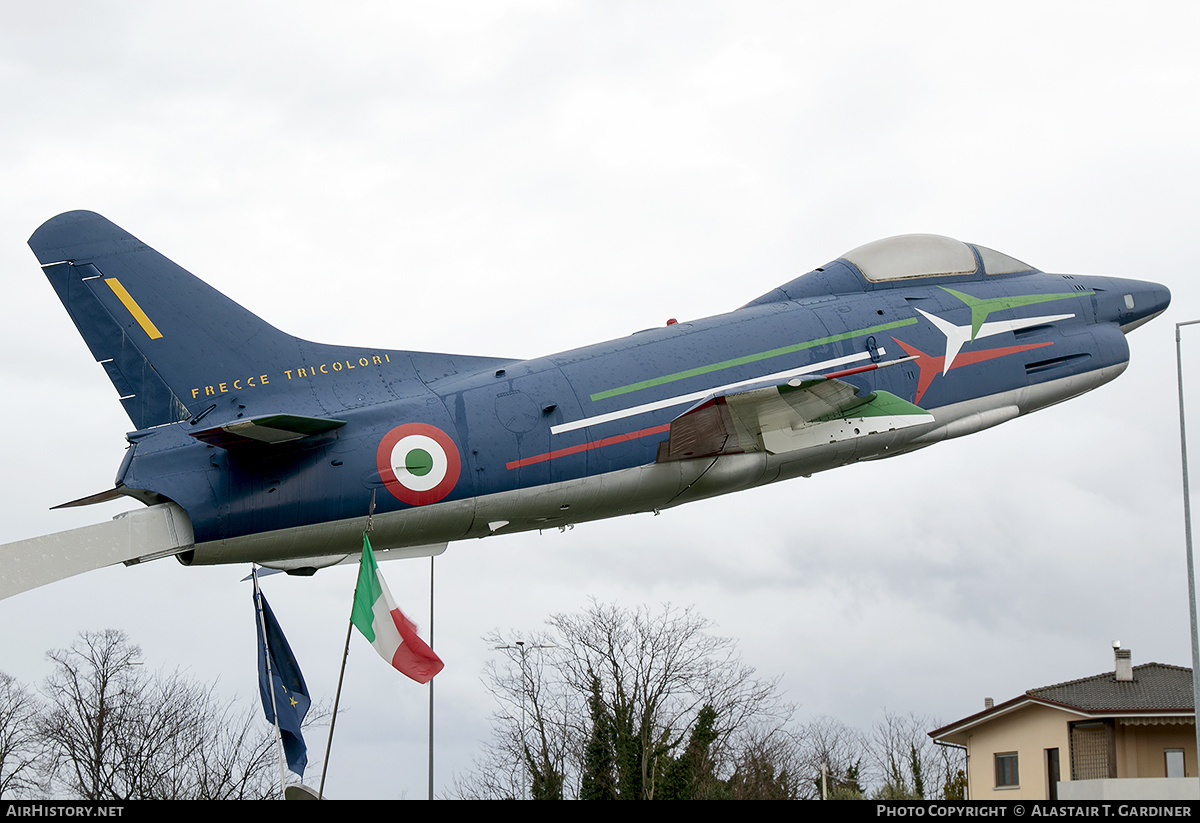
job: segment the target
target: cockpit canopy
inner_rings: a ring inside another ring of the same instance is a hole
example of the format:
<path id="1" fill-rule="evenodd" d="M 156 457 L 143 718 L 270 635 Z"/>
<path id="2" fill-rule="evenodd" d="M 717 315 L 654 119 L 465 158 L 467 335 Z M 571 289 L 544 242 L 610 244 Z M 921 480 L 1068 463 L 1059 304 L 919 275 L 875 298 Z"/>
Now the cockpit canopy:
<path id="1" fill-rule="evenodd" d="M 1032 266 L 983 246 L 973 246 L 944 236 L 925 234 L 914 234 L 887 238 L 869 243 L 844 254 L 842 258 L 855 265 L 870 282 L 882 282 L 921 277 L 973 275 L 979 268 L 973 249 L 979 253 L 985 275 L 1006 274 L 1033 270 Z"/>
<path id="2" fill-rule="evenodd" d="M 889 287 L 897 282 L 920 278 L 953 277 L 971 279 L 1036 271 L 1032 266 L 989 248 L 938 235 L 916 234 L 891 237 L 863 245 L 843 255 L 837 260 L 793 280 L 747 304 L 751 306 L 789 300 L 822 299 L 835 294 L 845 294 Z"/>

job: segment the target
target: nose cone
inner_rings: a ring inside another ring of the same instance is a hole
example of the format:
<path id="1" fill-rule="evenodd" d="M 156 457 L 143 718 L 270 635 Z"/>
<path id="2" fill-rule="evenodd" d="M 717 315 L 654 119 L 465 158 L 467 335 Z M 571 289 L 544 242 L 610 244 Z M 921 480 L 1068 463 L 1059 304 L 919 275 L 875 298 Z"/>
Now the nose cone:
<path id="1" fill-rule="evenodd" d="M 1116 323 L 1126 334 L 1151 320 L 1163 312 L 1170 304 L 1170 292 L 1165 286 L 1151 282 L 1113 278 L 1105 278 L 1095 284 L 1097 321 Z"/>
<path id="2" fill-rule="evenodd" d="M 1137 281 L 1124 281 L 1132 288 L 1122 293 L 1121 313 L 1118 319 L 1122 332 L 1127 333 L 1148 322 L 1166 310 L 1170 303 L 1171 297 L 1169 290 L 1164 286 L 1156 283 Z"/>

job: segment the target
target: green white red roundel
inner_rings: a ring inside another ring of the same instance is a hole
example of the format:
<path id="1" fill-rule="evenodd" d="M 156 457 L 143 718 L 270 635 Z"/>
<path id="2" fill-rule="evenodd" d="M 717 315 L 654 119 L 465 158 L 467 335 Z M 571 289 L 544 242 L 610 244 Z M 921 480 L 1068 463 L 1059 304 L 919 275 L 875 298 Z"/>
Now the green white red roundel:
<path id="1" fill-rule="evenodd" d="M 435 426 L 411 422 L 392 429 L 382 440 L 377 450 L 377 467 L 386 488 L 399 500 L 413 506 L 427 505 L 441 500 L 452 491 L 460 475 L 461 463 L 457 448 L 449 436 Z"/>

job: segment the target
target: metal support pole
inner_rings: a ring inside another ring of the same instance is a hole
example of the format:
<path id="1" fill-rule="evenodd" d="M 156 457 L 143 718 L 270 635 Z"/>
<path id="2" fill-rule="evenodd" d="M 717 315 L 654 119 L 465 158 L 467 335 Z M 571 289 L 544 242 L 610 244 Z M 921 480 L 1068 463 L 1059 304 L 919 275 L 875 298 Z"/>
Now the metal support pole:
<path id="1" fill-rule="evenodd" d="M 1196 723 L 1196 711 L 1200 706 L 1200 644 L 1198 640 L 1195 575 L 1190 505 L 1190 493 L 1184 403 L 1183 377 L 1180 330 L 1182 326 L 1197 324 L 1200 320 L 1176 323 L 1175 329 L 1181 452 L 1185 537 L 1190 627 L 1191 636 L 1194 724 L 1197 756 L 1200 760 L 1200 723 Z M 1197 777 L 1200 778 L 1200 763 L 1196 763 Z"/>
<path id="2" fill-rule="evenodd" d="M 428 800 L 432 801 L 434 797 L 434 679 L 430 678 L 428 685 L 429 689 L 428 740 Z M 430 604 L 429 627 L 429 645 L 432 650 L 434 642 L 434 556 L 430 555 Z"/>

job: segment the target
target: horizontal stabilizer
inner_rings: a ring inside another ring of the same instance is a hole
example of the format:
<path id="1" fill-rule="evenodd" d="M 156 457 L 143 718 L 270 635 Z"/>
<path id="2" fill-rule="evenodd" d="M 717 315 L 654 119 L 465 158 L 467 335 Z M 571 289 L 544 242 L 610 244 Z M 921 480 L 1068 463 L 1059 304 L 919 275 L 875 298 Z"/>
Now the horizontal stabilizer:
<path id="1" fill-rule="evenodd" d="M 115 488 L 64 503 L 51 507 L 51 510 L 79 507 L 113 501 L 125 495 L 119 486 Z"/>
<path id="2" fill-rule="evenodd" d="M 120 514 L 110 521 L 7 544 L 0 547 L 0 599 L 85 572 L 119 563 L 130 563 L 180 553 L 193 545 L 192 524 L 183 509 L 171 502 Z"/>
<path id="3" fill-rule="evenodd" d="M 257 416 L 189 433 L 192 437 L 214 446 L 227 449 L 249 444 L 281 444 L 295 441 L 327 432 L 345 425 L 345 421 L 333 419 L 281 414 Z"/>

